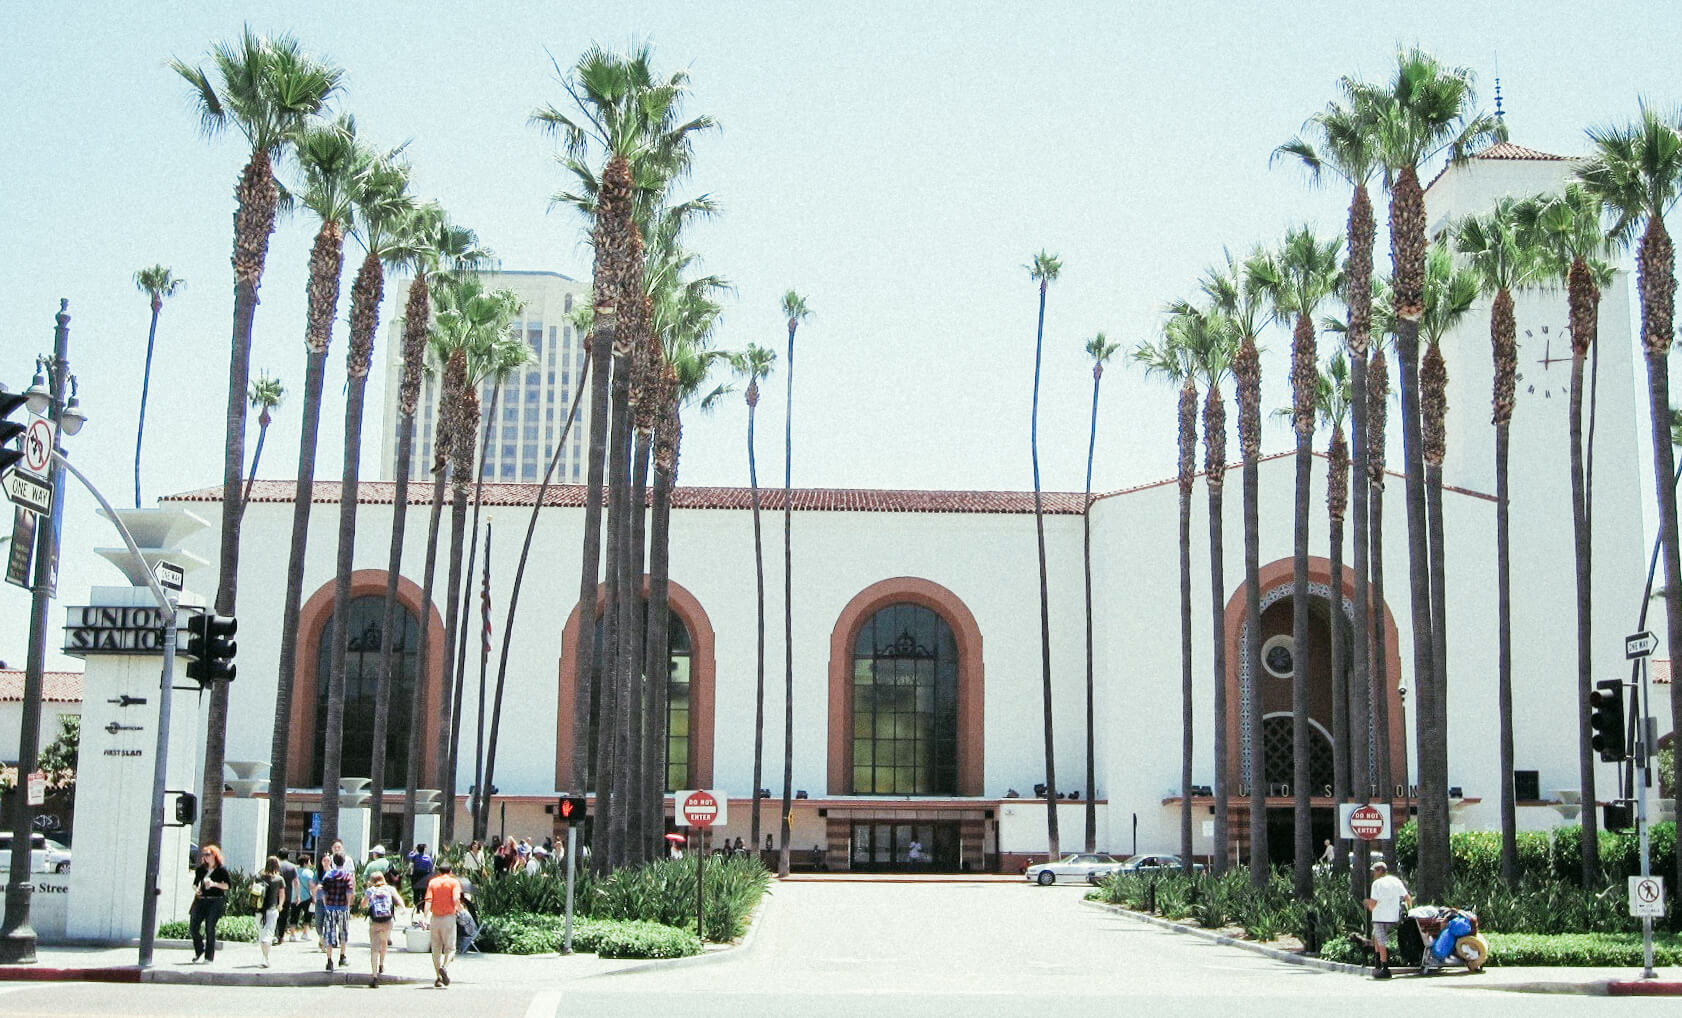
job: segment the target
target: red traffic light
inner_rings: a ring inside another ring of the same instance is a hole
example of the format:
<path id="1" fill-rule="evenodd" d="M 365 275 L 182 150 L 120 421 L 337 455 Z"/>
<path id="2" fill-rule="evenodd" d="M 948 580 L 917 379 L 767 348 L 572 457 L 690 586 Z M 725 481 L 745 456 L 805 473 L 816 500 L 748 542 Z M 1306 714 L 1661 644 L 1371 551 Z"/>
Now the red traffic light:
<path id="1" fill-rule="evenodd" d="M 583 820 L 587 814 L 587 806 L 586 799 L 582 796 L 567 796 L 561 798 L 557 807 L 558 813 L 561 819 L 568 822 L 575 822 Z"/>

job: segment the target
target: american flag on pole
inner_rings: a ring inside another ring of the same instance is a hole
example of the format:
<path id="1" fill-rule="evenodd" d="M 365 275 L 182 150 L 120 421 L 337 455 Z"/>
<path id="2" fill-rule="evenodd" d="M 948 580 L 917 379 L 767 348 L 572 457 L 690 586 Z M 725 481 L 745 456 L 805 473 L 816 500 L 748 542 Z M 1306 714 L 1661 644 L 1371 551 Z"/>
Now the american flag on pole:
<path id="1" fill-rule="evenodd" d="M 492 640 L 491 601 L 489 572 L 491 543 L 491 525 L 487 519 L 482 591 L 483 638 L 483 654 L 488 657 L 491 651 Z"/>

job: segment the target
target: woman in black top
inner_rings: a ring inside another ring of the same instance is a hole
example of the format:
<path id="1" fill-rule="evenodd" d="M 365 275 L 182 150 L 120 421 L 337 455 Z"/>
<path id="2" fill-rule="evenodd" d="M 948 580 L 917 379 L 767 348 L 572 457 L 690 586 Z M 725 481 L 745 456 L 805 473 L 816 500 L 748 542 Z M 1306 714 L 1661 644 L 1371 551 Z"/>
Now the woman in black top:
<path id="1" fill-rule="evenodd" d="M 194 873 L 195 895 L 189 914 L 190 933 L 194 944 L 194 963 L 203 957 L 206 962 L 214 962 L 216 950 L 216 927 L 225 907 L 225 895 L 231 882 L 219 846 L 203 845 L 200 855 L 200 862 Z"/>

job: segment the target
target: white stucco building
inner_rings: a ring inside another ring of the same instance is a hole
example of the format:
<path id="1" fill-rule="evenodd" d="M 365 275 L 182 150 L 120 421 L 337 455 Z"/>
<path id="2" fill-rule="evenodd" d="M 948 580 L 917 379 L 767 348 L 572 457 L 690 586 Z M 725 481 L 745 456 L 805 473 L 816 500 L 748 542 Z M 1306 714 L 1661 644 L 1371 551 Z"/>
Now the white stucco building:
<path id="1" fill-rule="evenodd" d="M 1036 551 L 1030 492 L 804 490 L 794 492 L 794 786 L 793 847 L 819 846 L 830 867 L 900 866 L 910 841 L 918 839 L 940 867 L 1010 868 L 1045 848 L 1045 806 L 1031 797 L 1044 776 Z M 1177 847 L 1181 757 L 1177 486 L 1165 479 L 1105 494 L 1092 505 L 1099 848 L 1144 851 Z M 1578 789 L 1573 558 L 1564 391 L 1569 356 L 1563 293 L 1518 296 L 1521 380 L 1511 452 L 1516 771 L 1521 774 L 1521 824 L 1537 828 L 1562 822 L 1558 792 Z M 716 787 L 732 796 L 727 836 L 745 836 L 752 786 L 755 650 L 753 534 L 747 489 L 686 487 L 675 493 L 671 539 L 672 609 L 684 628 L 675 645 L 672 787 Z M 1500 775 L 1496 738 L 1493 445 L 1488 409 L 1490 362 L 1486 301 L 1443 344 L 1451 380 L 1445 501 L 1450 784 L 1456 825 L 1495 827 Z M 551 488 L 539 517 L 511 650 L 496 781 L 507 807 L 491 829 L 542 837 L 571 752 L 571 665 L 581 625 L 574 610 L 583 490 L 574 484 Z M 1622 649 L 1641 597 L 1646 568 L 1637 462 L 1647 438 L 1631 351 L 1627 279 L 1619 275 L 1601 304 L 1593 503 L 1596 677 L 1627 675 Z M 1230 788 L 1247 793 L 1252 752 L 1243 718 L 1288 713 L 1289 674 L 1246 675 L 1242 519 L 1236 470 L 1226 480 L 1223 592 L 1210 591 L 1207 504 L 1201 480 L 1192 502 L 1193 654 L 1196 679 L 1194 784 L 1214 785 L 1213 693 L 1218 680 L 1229 690 Z M 239 681 L 233 690 L 228 760 L 268 759 L 292 482 L 256 482 L 243 524 Z M 1058 791 L 1085 785 L 1081 496 L 1055 492 L 1045 497 Z M 344 773 L 366 766 L 371 692 L 391 519 L 391 483 L 363 483 L 358 523 Z M 1396 690 L 1412 680 L 1403 480 L 1393 475 L 1383 499 L 1384 644 L 1397 801 L 1405 806 L 1414 750 L 1412 706 Z M 1426 193 L 1433 230 L 1505 193 L 1528 194 L 1559 185 L 1570 163 L 1505 144 L 1439 177 Z M 291 773 L 319 775 L 317 716 L 333 580 L 333 542 L 310 542 L 296 681 Z M 1262 641 L 1290 632 L 1292 458 L 1274 454 L 1260 468 Z M 1325 461 L 1316 459 L 1311 506 L 1315 618 L 1309 646 L 1294 655 L 1310 671 L 1315 729 L 1329 731 L 1329 585 Z M 400 596 L 410 617 L 404 639 L 407 680 L 424 684 L 429 713 L 442 692 L 441 617 L 425 661 L 417 660 L 416 620 L 443 605 L 442 570 L 432 606 L 420 603 L 426 491 L 413 491 Z M 536 485 L 496 461 L 484 493 L 500 528 L 491 561 L 496 640 Z M 781 793 L 782 583 L 767 582 L 766 767 L 759 783 Z M 467 706 L 456 786 L 463 794 L 473 780 L 479 578 L 473 576 Z M 1215 599 L 1224 604 L 1225 675 L 1212 673 Z M 1081 802 L 1061 807 L 1062 846 L 1080 846 Z M 1234 853 L 1244 853 L 1246 797 L 1233 796 Z M 1331 798 L 1315 794 L 1317 837 L 1330 834 Z M 781 511 L 781 491 L 763 491 L 768 527 Z M 780 573 L 781 557 L 768 529 L 767 579 Z M 220 499 L 209 489 L 166 498 L 173 504 Z M 1391 466 L 1401 465 L 1398 411 L 1393 411 Z M 315 501 L 336 502 L 338 484 L 317 482 Z M 192 538 L 214 560 L 215 529 Z M 422 754 L 431 774 L 440 748 L 425 738 Z M 401 787 L 401 752 L 393 745 L 391 784 Z M 1607 765 L 1598 775 L 1603 798 L 1616 773 Z M 553 308 L 543 309 L 543 330 L 562 325 Z M 1199 819 L 1209 819 L 1212 799 L 1195 797 Z M 1199 823 L 1195 847 L 1206 853 L 1212 841 Z"/>

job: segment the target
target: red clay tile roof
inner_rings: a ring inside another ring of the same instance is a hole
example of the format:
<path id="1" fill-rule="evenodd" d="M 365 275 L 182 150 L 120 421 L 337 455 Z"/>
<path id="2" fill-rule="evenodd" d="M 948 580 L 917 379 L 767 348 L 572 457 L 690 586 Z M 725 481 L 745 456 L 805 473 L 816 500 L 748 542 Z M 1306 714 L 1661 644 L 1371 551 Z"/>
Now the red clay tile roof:
<path id="1" fill-rule="evenodd" d="M 1177 483 L 1177 476 L 1143 483 L 1095 496 L 1095 500 L 1124 495 Z M 1488 494 L 1450 485 L 1444 485 L 1443 490 L 1491 502 L 1495 501 L 1494 496 Z M 1263 463 L 1295 456 L 1294 450 L 1260 456 L 1257 463 Z M 1227 464 L 1228 473 L 1240 470 L 1242 466 L 1242 461 L 1237 461 Z M 1385 475 L 1400 480 L 1405 479 L 1405 475 L 1399 472 L 1386 469 Z M 1311 454 L 1318 459 L 1326 459 L 1326 453 L 1319 451 L 1315 451 Z M 1199 471 L 1193 477 L 1198 478 L 1205 476 L 1206 471 Z"/>
<path id="2" fill-rule="evenodd" d="M 1566 161 L 1569 157 L 1542 152 L 1506 141 L 1495 143 L 1475 154 L 1472 158 L 1481 159 L 1531 160 L 1556 161 Z"/>
<path id="3" fill-rule="evenodd" d="M 811 488 L 792 490 L 792 509 L 803 511 L 1024 514 L 1034 512 L 1032 492 L 851 489 Z M 744 487 L 679 487 L 673 493 L 673 508 L 740 510 L 751 509 L 751 489 Z M 486 506 L 532 506 L 540 485 L 527 483 L 485 483 L 482 504 Z M 290 503 L 295 499 L 296 481 L 255 481 L 250 496 L 251 502 Z M 1044 512 L 1055 515 L 1080 515 L 1083 495 L 1073 492 L 1046 492 L 1041 495 Z M 585 488 L 581 485 L 551 485 L 544 496 L 545 507 L 576 507 L 584 504 Z M 391 504 L 395 496 L 395 482 L 362 482 L 358 490 L 359 504 Z M 222 487 L 216 486 L 167 496 L 162 501 L 185 502 L 220 502 Z M 315 481 L 311 490 L 314 503 L 339 503 L 341 482 Z M 761 488 L 761 507 L 766 511 L 779 511 L 784 507 L 781 488 Z M 409 505 L 430 504 L 430 485 L 410 484 Z"/>
<path id="4" fill-rule="evenodd" d="M 80 703 L 83 697 L 83 673 L 73 672 L 47 671 L 43 677 L 43 702 L 60 703 Z M 0 669 L 0 702 L 17 702 L 22 700 L 25 676 L 24 671 L 15 669 Z"/>

